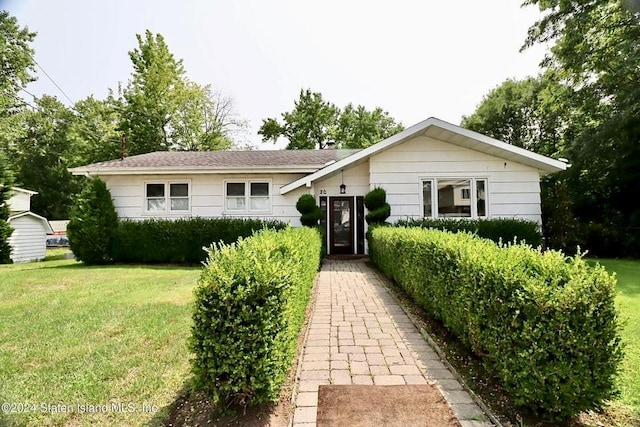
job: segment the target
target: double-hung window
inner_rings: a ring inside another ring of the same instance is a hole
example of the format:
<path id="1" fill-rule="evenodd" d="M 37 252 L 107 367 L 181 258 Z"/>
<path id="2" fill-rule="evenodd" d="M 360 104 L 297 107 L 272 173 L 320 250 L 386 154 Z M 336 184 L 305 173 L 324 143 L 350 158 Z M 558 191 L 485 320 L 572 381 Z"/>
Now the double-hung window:
<path id="1" fill-rule="evenodd" d="M 445 218 L 449 217 L 458 218 L 478 218 L 487 216 L 487 201 L 486 196 L 487 180 L 483 178 L 430 178 L 421 180 L 422 186 L 422 193 L 423 215 L 426 218 Z"/>
<path id="2" fill-rule="evenodd" d="M 262 213 L 271 211 L 271 199 L 270 182 L 257 180 L 255 181 L 226 181 L 225 188 L 226 211 L 230 213 Z"/>
<path id="3" fill-rule="evenodd" d="M 190 211 L 190 184 L 187 182 L 150 182 L 145 184 L 145 211 L 149 213 L 183 213 Z"/>

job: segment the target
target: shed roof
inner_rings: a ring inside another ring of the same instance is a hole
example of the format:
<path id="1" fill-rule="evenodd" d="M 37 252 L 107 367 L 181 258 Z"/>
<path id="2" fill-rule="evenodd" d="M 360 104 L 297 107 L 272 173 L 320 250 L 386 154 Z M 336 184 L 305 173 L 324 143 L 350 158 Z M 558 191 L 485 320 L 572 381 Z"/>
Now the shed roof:
<path id="1" fill-rule="evenodd" d="M 47 219 L 30 211 L 25 211 L 23 212 L 16 213 L 8 217 L 9 223 L 17 219 L 25 217 L 29 217 L 42 222 L 44 227 L 47 234 L 54 233 Z"/>

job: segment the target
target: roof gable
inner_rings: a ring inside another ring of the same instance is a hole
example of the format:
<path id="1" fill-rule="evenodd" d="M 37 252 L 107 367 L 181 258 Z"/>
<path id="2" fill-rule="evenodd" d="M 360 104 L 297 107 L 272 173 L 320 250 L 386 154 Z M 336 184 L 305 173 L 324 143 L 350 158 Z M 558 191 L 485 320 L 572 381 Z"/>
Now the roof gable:
<path id="1" fill-rule="evenodd" d="M 426 136 L 456 145 L 520 163 L 537 169 L 543 174 L 551 173 L 565 170 L 567 165 L 562 162 L 506 143 L 487 136 L 435 118 L 431 117 L 396 134 L 380 142 L 366 148 L 346 158 L 336 162 L 314 173 L 299 179 L 281 188 L 281 194 L 285 194 L 304 185 L 310 186 L 312 182 L 366 160 L 375 154 L 400 144 L 420 135 Z"/>

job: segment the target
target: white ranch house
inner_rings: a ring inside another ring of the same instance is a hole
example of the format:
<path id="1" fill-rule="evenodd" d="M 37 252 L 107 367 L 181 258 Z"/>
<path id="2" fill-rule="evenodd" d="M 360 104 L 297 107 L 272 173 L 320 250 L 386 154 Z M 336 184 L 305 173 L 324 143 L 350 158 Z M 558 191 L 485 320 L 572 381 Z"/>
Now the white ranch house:
<path id="1" fill-rule="evenodd" d="M 295 150 L 196 152 L 157 152 L 73 168 L 74 175 L 100 176 L 110 189 L 119 218 L 132 219 L 202 217 L 256 217 L 282 220 L 296 226 L 301 224 L 294 204 L 303 193 L 313 194 L 325 213 L 323 224 L 327 229 L 328 253 L 365 253 L 364 194 L 376 187 L 385 188 L 391 209 L 391 220 L 427 217 L 498 217 L 519 218 L 541 222 L 540 176 L 567 169 L 565 163 L 505 143 L 435 118 L 430 118 L 363 150 Z"/>

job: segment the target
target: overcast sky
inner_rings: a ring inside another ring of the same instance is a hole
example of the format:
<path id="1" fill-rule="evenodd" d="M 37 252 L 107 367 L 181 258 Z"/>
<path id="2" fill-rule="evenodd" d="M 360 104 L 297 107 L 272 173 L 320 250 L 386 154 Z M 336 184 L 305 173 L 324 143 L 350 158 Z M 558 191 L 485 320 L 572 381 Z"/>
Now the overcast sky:
<path id="1" fill-rule="evenodd" d="M 236 112 L 250 124 L 247 142 L 259 144 L 258 128 L 265 117 L 279 117 L 282 112 L 291 110 L 301 88 L 309 88 L 341 107 L 350 102 L 372 108 L 380 106 L 407 127 L 432 116 L 458 125 L 463 115 L 470 115 L 486 93 L 506 79 L 536 75 L 544 52 L 543 46 L 520 53 L 527 29 L 540 15 L 535 7 L 521 8 L 519 0 L 424 0 L 420 1 L 334 0 L 313 1 L 295 0 L 173 0 L 120 0 L 98 1 L 76 0 L 0 0 L 0 6 L 38 34 L 33 45 L 36 60 L 74 102 L 92 95 L 103 99 L 109 89 L 130 78 L 132 66 L 127 53 L 138 45 L 134 34 L 142 34 L 146 29 L 163 34 L 172 53 L 183 60 L 189 78 L 200 84 L 209 84 L 233 98 Z M 70 104 L 49 79 L 38 69 L 38 81 L 27 88 L 36 95 L 51 94 Z M 263 148 L 274 148 L 273 144 L 265 144 Z"/>

